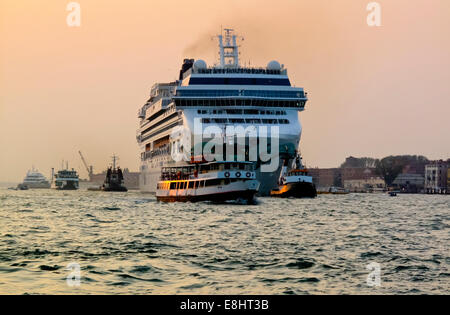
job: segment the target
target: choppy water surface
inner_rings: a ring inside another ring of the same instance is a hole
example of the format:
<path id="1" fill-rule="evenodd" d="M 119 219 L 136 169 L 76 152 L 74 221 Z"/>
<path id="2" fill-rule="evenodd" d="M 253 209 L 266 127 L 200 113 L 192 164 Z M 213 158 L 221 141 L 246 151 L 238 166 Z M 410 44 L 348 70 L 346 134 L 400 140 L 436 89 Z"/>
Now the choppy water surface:
<path id="1" fill-rule="evenodd" d="M 136 193 L 108 193 L 83 191 L 65 192 L 49 190 L 33 191 L 10 191 L 2 189 L 0 193 L 0 294 L 79 294 L 83 293 L 144 294 L 328 294 L 367 293 L 450 294 L 449 246 L 450 242 L 450 196 L 402 195 L 396 198 L 385 195 L 357 194 L 342 196 L 321 196 L 313 200 L 278 199 L 260 198 L 257 206 L 197 204 L 159 204 L 153 196 Z M 366 280 L 369 272 L 365 267 L 373 261 L 381 265 L 381 287 L 369 287 Z M 67 265 L 74 262 L 81 266 L 81 286 L 69 287 L 66 280 L 68 274 Z"/>

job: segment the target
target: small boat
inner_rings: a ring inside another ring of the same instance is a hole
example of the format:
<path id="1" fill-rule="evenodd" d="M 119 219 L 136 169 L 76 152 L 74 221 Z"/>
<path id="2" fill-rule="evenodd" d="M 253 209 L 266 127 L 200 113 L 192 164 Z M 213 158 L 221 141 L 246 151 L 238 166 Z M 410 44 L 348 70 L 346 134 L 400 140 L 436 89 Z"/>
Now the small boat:
<path id="1" fill-rule="evenodd" d="M 214 202 L 237 201 L 244 201 L 248 204 L 254 203 L 254 196 L 258 192 L 260 184 L 256 177 L 253 163 L 249 162 L 228 162 L 224 161 L 176 167 L 166 167 L 162 169 L 160 181 L 157 184 L 156 196 L 158 201 L 167 202 L 187 202 L 210 201 Z"/>
<path id="2" fill-rule="evenodd" d="M 124 180 L 123 173 L 120 167 L 116 167 L 117 156 L 113 155 L 112 160 L 113 158 L 113 161 L 112 166 L 108 168 L 106 175 L 106 177 L 104 183 L 101 188 L 103 191 L 114 192 L 127 192 L 128 190 L 124 185 Z"/>
<path id="3" fill-rule="evenodd" d="M 335 186 L 331 187 L 327 190 L 321 191 L 320 189 L 317 193 L 322 195 L 323 194 L 343 195 L 346 195 L 350 193 L 349 190 L 339 187 L 333 187 Z"/>
<path id="4" fill-rule="evenodd" d="M 29 189 L 28 185 L 21 183 L 23 184 L 18 184 L 17 188 L 15 189 L 18 190 L 27 190 Z"/>
<path id="5" fill-rule="evenodd" d="M 59 190 L 77 190 L 79 187 L 79 177 L 77 173 L 73 168 L 70 170 L 66 169 L 59 170 L 55 176 L 55 188 Z"/>
<path id="6" fill-rule="evenodd" d="M 107 171 L 106 177 L 104 183 L 101 188 L 104 191 L 126 192 L 129 190 L 124 186 L 124 180 L 122 171 L 120 167 L 116 168 L 110 167 Z"/>
<path id="7" fill-rule="evenodd" d="M 102 191 L 102 186 L 91 186 L 86 189 L 89 191 Z"/>
<path id="8" fill-rule="evenodd" d="M 278 182 L 278 188 L 271 190 L 270 196 L 274 197 L 287 198 L 291 197 L 298 198 L 315 198 L 317 194 L 316 188 L 313 182 L 313 178 L 310 176 L 308 176 L 308 172 L 306 168 L 302 165 L 301 158 L 298 154 L 296 161 L 296 168 L 289 171 L 287 171 L 288 167 L 288 162 L 285 160 Z"/>
<path id="9" fill-rule="evenodd" d="M 390 191 L 389 194 L 391 197 L 396 197 L 398 192 L 396 191 Z"/>

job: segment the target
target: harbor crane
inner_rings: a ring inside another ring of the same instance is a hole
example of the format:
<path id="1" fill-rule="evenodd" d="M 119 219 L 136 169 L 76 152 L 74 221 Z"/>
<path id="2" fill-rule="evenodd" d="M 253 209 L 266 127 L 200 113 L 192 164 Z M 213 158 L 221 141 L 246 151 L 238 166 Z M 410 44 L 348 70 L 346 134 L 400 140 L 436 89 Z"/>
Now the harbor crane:
<path id="1" fill-rule="evenodd" d="M 82 161 L 88 173 L 90 179 L 92 177 L 93 173 L 93 166 L 88 166 L 88 164 L 83 156 L 81 151 L 78 151 Z"/>

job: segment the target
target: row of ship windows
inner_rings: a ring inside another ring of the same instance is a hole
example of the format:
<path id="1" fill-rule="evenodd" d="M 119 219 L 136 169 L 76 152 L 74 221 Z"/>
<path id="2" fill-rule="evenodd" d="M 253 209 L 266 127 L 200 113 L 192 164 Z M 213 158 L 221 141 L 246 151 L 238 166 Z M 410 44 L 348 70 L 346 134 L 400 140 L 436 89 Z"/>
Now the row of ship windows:
<path id="1" fill-rule="evenodd" d="M 164 190 L 174 190 L 197 189 L 206 187 L 222 185 L 226 185 L 233 182 L 237 182 L 239 180 L 237 179 L 208 179 L 210 180 L 187 181 L 160 183 L 157 184 L 157 189 Z"/>
<path id="2" fill-rule="evenodd" d="M 199 109 L 197 112 L 199 114 L 218 114 L 239 115 L 243 115 L 241 114 L 248 115 L 287 115 L 286 111 L 282 110 L 281 111 L 265 110 L 259 110 L 251 109 L 247 110 L 237 109 L 212 110 Z"/>
<path id="3" fill-rule="evenodd" d="M 202 118 L 202 123 L 209 124 L 215 123 L 218 124 L 225 124 L 230 123 L 237 124 L 235 123 L 250 124 L 289 124 L 290 122 L 289 120 L 285 119 L 258 119 L 254 118 L 250 119 L 241 119 L 237 118 L 233 119 L 221 118 Z"/>
<path id="4" fill-rule="evenodd" d="M 254 90 L 177 90 L 177 96 L 192 97 L 213 97 L 236 96 L 240 96 L 263 97 L 274 97 L 300 98 L 305 98 L 304 92 L 294 91 L 276 91 Z"/>
<path id="5" fill-rule="evenodd" d="M 192 85 L 255 85 L 278 86 L 291 86 L 289 79 L 285 78 L 281 79 L 265 78 L 230 78 L 224 77 L 220 78 L 214 77 L 216 78 L 206 77 L 191 77 L 189 84 Z"/>
<path id="6" fill-rule="evenodd" d="M 264 68 L 208 68 L 204 69 L 200 69 L 196 70 L 197 73 L 206 74 L 225 74 L 235 73 L 262 74 L 281 74 L 282 70 L 271 70 Z"/>
<path id="7" fill-rule="evenodd" d="M 176 99 L 175 102 L 176 106 L 184 107 L 191 106 L 195 107 L 204 106 L 222 106 L 220 107 L 229 106 L 244 106 L 267 107 L 286 107 L 301 108 L 305 106 L 305 101 L 285 101 L 275 100 L 253 99 L 190 99 Z"/>

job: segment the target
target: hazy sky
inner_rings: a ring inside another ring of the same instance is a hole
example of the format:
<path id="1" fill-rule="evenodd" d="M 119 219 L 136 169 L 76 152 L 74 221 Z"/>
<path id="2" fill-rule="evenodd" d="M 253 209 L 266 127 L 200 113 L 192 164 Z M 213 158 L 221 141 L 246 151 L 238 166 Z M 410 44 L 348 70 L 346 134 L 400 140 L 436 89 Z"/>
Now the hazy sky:
<path id="1" fill-rule="evenodd" d="M 68 27 L 66 5 L 71 1 L 59 0 L 0 0 L 1 27 L 0 34 L 0 181 L 19 181 L 33 164 L 47 175 L 65 159 L 86 178 L 86 172 L 77 153 L 79 149 L 98 172 L 105 168 L 112 153 L 119 154 L 122 166 L 137 170 L 139 163 L 139 151 L 135 138 L 138 123 L 137 110 L 147 99 L 152 83 L 175 80 L 184 57 L 203 58 L 210 64 L 216 61 L 217 47 L 211 37 L 219 33 L 221 26 L 234 28 L 245 37 L 241 49 L 241 62 L 264 66 L 274 58 L 287 66 L 292 83 L 305 88 L 310 99 L 302 116 L 303 131 L 301 149 L 307 166 L 336 167 L 349 155 L 381 157 L 392 154 L 422 154 L 432 159 L 450 158 L 450 0 L 378 0 L 382 7 L 382 27 L 369 27 L 366 22 L 368 0 L 279 0 L 275 1 L 251 0 L 206 1 L 128 0 L 78 0 L 81 7 L 81 27 Z"/>

